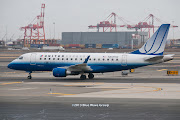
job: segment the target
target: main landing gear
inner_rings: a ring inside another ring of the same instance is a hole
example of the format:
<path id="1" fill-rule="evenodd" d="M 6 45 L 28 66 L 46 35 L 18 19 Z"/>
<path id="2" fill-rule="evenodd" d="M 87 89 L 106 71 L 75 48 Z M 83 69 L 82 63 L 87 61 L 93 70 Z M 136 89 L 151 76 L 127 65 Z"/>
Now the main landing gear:
<path id="1" fill-rule="evenodd" d="M 28 79 L 32 79 L 31 72 L 29 72 L 29 74 L 27 78 Z"/>
<path id="2" fill-rule="evenodd" d="M 81 75 L 80 78 L 81 80 L 85 80 L 86 79 L 86 75 Z"/>
<path id="3" fill-rule="evenodd" d="M 88 77 L 89 79 L 93 79 L 94 78 L 94 74 L 90 73 L 89 73 Z M 81 80 L 85 80 L 86 79 L 86 75 L 82 74 L 80 77 Z"/>
<path id="4" fill-rule="evenodd" d="M 89 73 L 88 77 L 89 79 L 93 79 L 94 78 L 94 74 L 90 73 Z"/>

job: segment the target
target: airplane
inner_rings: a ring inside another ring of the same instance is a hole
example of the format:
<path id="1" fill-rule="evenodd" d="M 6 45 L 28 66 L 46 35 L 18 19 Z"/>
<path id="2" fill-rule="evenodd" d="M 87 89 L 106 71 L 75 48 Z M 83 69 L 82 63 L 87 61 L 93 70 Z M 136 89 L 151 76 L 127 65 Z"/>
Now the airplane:
<path id="1" fill-rule="evenodd" d="M 170 24 L 162 24 L 158 29 L 152 36 L 151 38 L 147 40 L 145 44 L 139 49 L 129 53 L 64 53 L 66 52 L 62 53 L 59 52 L 55 53 L 41 52 L 37 52 L 27 53 L 22 55 L 16 59 L 11 62 L 8 66 L 8 68 L 16 70 L 20 70 L 28 72 L 29 74 L 27 78 L 30 79 L 32 78 L 31 73 L 37 71 L 52 71 L 54 77 L 65 77 L 69 75 L 80 75 L 80 79 L 85 80 L 87 74 L 89 79 L 93 79 L 94 78 L 94 74 L 92 73 L 103 73 L 110 72 L 127 70 L 145 66 L 156 64 L 172 60 L 173 59 L 173 55 L 163 55 L 163 54 L 165 47 Z"/>

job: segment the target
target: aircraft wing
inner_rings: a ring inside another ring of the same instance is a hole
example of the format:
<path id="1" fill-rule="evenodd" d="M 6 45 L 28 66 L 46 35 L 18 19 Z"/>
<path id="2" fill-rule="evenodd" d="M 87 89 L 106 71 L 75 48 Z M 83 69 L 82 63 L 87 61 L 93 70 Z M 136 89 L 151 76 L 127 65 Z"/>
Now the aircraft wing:
<path id="1" fill-rule="evenodd" d="M 82 71 L 91 71 L 93 70 L 89 67 L 91 66 L 89 66 L 85 63 L 83 63 L 81 64 L 73 65 L 67 68 L 68 71 L 77 71 L 81 72 Z"/>
<path id="2" fill-rule="evenodd" d="M 71 66 L 65 68 L 69 71 L 78 72 L 88 71 L 92 71 L 92 68 L 91 70 L 90 66 L 87 65 L 88 59 L 89 61 L 90 56 L 88 56 L 82 64 L 71 65 Z"/>

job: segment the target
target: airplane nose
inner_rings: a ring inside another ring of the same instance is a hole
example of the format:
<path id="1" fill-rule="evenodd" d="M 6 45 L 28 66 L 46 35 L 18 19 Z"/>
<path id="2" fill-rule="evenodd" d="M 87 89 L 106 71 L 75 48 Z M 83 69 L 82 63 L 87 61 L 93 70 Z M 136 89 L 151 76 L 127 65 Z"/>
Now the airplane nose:
<path id="1" fill-rule="evenodd" d="M 12 63 L 9 63 L 7 67 L 11 69 L 12 69 Z"/>

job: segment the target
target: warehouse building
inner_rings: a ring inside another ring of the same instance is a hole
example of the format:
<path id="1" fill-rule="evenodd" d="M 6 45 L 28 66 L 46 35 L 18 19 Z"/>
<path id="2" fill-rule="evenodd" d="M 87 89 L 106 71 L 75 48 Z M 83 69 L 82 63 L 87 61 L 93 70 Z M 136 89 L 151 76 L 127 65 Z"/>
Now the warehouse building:
<path id="1" fill-rule="evenodd" d="M 143 43 L 147 40 L 148 33 L 146 32 L 63 32 L 62 35 L 62 44 L 66 45 L 67 44 L 118 44 L 120 49 L 121 48 L 128 47 L 132 45 L 137 46 Z M 132 44 L 132 40 L 133 38 L 133 42 Z M 132 37 L 133 36 L 135 37 Z"/>

